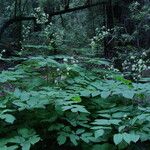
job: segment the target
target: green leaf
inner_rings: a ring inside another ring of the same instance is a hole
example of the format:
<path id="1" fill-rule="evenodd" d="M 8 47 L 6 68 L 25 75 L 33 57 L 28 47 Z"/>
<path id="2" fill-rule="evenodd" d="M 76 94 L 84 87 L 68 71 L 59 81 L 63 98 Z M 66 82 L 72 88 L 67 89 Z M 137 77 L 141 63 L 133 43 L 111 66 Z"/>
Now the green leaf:
<path id="1" fill-rule="evenodd" d="M 67 141 L 66 136 L 60 135 L 57 137 L 57 140 L 59 145 L 63 145 L 66 141 L 66 139 Z"/>
<path id="2" fill-rule="evenodd" d="M 80 96 L 76 96 L 72 98 L 70 99 L 76 102 L 81 102 L 82 100 Z"/>
<path id="3" fill-rule="evenodd" d="M 18 148 L 18 146 L 14 145 L 15 146 L 10 146 L 6 149 L 9 150 L 17 150 Z"/>
<path id="4" fill-rule="evenodd" d="M 31 145 L 29 141 L 27 141 L 21 144 L 22 148 L 22 150 L 30 150 Z"/>
<path id="5" fill-rule="evenodd" d="M 22 137 L 27 138 L 34 134 L 34 131 L 30 129 L 24 128 L 22 128 L 18 130 L 18 132 Z"/>
<path id="6" fill-rule="evenodd" d="M 111 93 L 111 91 L 104 91 L 102 92 L 101 93 L 101 97 L 105 99 L 109 97 Z"/>
<path id="7" fill-rule="evenodd" d="M 126 126 L 122 125 L 124 126 L 120 126 L 118 129 L 119 133 L 120 132 L 125 129 Z"/>
<path id="8" fill-rule="evenodd" d="M 125 112 L 115 112 L 117 113 L 113 113 L 112 116 L 114 118 L 123 118 L 124 115 L 129 115 Z"/>
<path id="9" fill-rule="evenodd" d="M 30 137 L 30 139 L 29 140 L 31 144 L 34 144 L 38 142 L 39 140 L 40 142 L 40 137 L 39 137 L 37 135 Z"/>
<path id="10" fill-rule="evenodd" d="M 71 109 L 72 112 L 82 112 L 82 113 L 91 113 L 87 111 L 85 108 L 84 108 L 85 106 L 82 106 L 82 105 L 72 105 L 72 106 L 69 106 L 69 109 Z M 68 107 L 68 106 L 65 106 L 65 107 Z M 64 107 L 63 108 L 64 108 Z"/>
<path id="11" fill-rule="evenodd" d="M 19 136 L 16 136 L 14 137 L 8 140 L 10 141 L 8 142 L 20 144 L 25 142 L 25 139 L 23 137 Z"/>
<path id="12" fill-rule="evenodd" d="M 101 129 L 106 129 L 110 130 L 113 129 L 109 126 L 94 126 L 90 128 L 96 130 Z"/>
<path id="13" fill-rule="evenodd" d="M 113 138 L 115 144 L 117 145 L 122 142 L 123 138 L 122 134 L 115 134 Z"/>
<path id="14" fill-rule="evenodd" d="M 99 114 L 99 116 L 106 118 L 111 118 L 111 115 L 107 114 Z"/>
<path id="15" fill-rule="evenodd" d="M 122 134 L 124 141 L 125 139 L 125 143 L 126 141 L 129 145 L 131 141 L 131 137 L 130 134 L 124 133 Z"/>
<path id="16" fill-rule="evenodd" d="M 22 101 L 26 101 L 29 100 L 30 96 L 30 94 L 26 92 L 22 92 L 20 98 Z"/>
<path id="17" fill-rule="evenodd" d="M 140 136 L 132 133 L 130 134 L 127 133 L 123 133 L 123 138 L 129 145 L 131 141 L 132 142 L 136 142 L 135 143 L 139 140 Z"/>
<path id="18" fill-rule="evenodd" d="M 15 122 L 15 117 L 13 115 L 9 114 L 5 114 L 1 117 L 4 118 L 6 122 L 13 124 L 14 120 Z"/>
<path id="19" fill-rule="evenodd" d="M 100 91 L 93 91 L 92 93 L 92 97 L 95 97 L 100 95 Z"/>
<path id="20" fill-rule="evenodd" d="M 21 92 L 17 87 L 14 92 L 14 96 L 17 98 L 19 98 L 21 94 Z"/>
<path id="21" fill-rule="evenodd" d="M 104 134 L 104 130 L 100 129 L 101 130 L 97 130 L 94 132 L 95 138 L 97 138 L 103 135 Z"/>
<path id="22" fill-rule="evenodd" d="M 90 97 L 91 93 L 91 91 L 87 90 L 82 91 L 80 92 L 80 96 L 86 97 Z"/>
<path id="23" fill-rule="evenodd" d="M 91 124 L 100 125 L 108 125 L 113 124 L 117 125 L 122 121 L 118 119 L 113 119 L 109 120 L 105 119 L 97 119 Z"/>
<path id="24" fill-rule="evenodd" d="M 93 124 L 98 125 L 110 125 L 110 124 L 109 120 L 103 119 L 96 119 L 95 122 L 91 123 Z"/>
<path id="25" fill-rule="evenodd" d="M 130 134 L 131 138 L 132 141 L 136 143 L 140 138 L 140 136 L 135 134 Z"/>
<path id="26" fill-rule="evenodd" d="M 145 120 L 150 114 L 146 113 L 147 114 L 142 114 L 137 116 L 137 119 L 142 120 L 144 119 Z"/>
<path id="27" fill-rule="evenodd" d="M 118 119 L 112 119 L 108 121 L 111 123 L 109 124 L 120 125 L 118 124 L 122 121 Z"/>
<path id="28" fill-rule="evenodd" d="M 84 142 L 89 143 L 90 141 L 93 137 L 92 136 L 93 134 L 88 132 L 87 133 L 83 133 L 80 138 L 84 141 Z"/>
<path id="29" fill-rule="evenodd" d="M 18 107 L 19 111 L 23 110 L 27 108 L 27 104 L 22 103 L 24 102 L 18 101 L 14 101 L 13 104 L 19 107 L 19 109 Z"/>
<path id="30" fill-rule="evenodd" d="M 135 92 L 131 90 L 125 90 L 127 91 L 123 91 L 122 95 L 124 95 L 122 96 L 128 99 L 133 99 L 133 98 L 135 94 Z"/>
<path id="31" fill-rule="evenodd" d="M 79 139 L 76 135 L 72 134 L 70 136 L 69 134 L 70 140 L 75 146 L 78 145 L 77 140 L 78 139 Z"/>
<path id="32" fill-rule="evenodd" d="M 73 108 L 73 104 L 72 106 L 65 106 L 61 107 L 63 108 L 63 111 L 69 110 Z"/>
<path id="33" fill-rule="evenodd" d="M 76 132 L 77 136 L 79 134 L 83 134 L 81 133 L 85 132 L 85 129 L 78 129 Z"/>
<path id="34" fill-rule="evenodd" d="M 91 141 L 86 137 L 81 137 L 81 138 L 85 143 L 89 143 Z"/>

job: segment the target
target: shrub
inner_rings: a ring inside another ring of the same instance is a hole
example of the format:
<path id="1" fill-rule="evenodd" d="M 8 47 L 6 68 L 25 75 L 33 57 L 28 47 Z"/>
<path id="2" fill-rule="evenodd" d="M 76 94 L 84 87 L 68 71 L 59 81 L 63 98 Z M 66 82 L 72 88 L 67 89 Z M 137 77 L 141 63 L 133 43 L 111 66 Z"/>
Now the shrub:
<path id="1" fill-rule="evenodd" d="M 149 136 L 150 132 L 149 124 L 150 118 L 150 107 L 149 103 L 150 87 L 148 83 L 144 84 L 132 83 L 131 81 L 124 79 L 121 75 L 111 72 L 113 71 L 103 73 L 102 70 L 92 72 L 77 64 L 75 62 L 72 57 L 56 56 L 62 60 L 60 63 L 53 58 L 55 57 L 32 57 L 21 64 L 16 66 L 14 70 L 4 71 L 0 74 L 1 91 L 0 98 L 0 117 L 1 121 L 0 136 L 1 138 L 0 143 L 1 149 L 6 149 L 13 150 L 22 148 L 23 150 L 36 149 L 41 146 L 46 149 L 56 149 L 56 145 L 60 145 L 60 149 L 64 146 L 71 147 L 77 147 L 81 149 L 111 149 L 118 149 L 116 148 L 122 149 L 126 147 L 131 147 L 133 143 L 142 142 L 150 140 Z M 105 74 L 112 77 L 108 79 L 103 75 Z"/>

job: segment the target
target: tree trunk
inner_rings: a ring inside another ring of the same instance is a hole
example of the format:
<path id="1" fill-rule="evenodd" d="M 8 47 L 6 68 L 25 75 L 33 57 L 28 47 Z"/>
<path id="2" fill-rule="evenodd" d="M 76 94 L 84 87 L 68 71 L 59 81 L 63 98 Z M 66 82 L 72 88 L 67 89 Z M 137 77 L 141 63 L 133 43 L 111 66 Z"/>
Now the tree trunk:
<path id="1" fill-rule="evenodd" d="M 114 26 L 114 18 L 113 11 L 112 0 L 109 0 L 105 7 L 105 15 L 107 19 L 107 22 L 105 23 L 107 27 L 107 29 L 112 29 Z M 111 41 L 108 45 L 109 40 L 110 42 L 111 37 L 108 37 L 104 39 L 104 57 L 107 58 L 112 58 L 114 54 L 112 42 Z"/>

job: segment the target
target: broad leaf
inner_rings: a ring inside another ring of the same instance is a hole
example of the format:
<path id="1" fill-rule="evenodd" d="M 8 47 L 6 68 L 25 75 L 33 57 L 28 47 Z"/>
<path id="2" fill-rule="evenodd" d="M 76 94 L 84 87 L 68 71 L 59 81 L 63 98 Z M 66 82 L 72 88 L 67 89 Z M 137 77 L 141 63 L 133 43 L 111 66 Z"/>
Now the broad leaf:
<path id="1" fill-rule="evenodd" d="M 123 138 L 122 134 L 115 134 L 113 138 L 115 144 L 117 145 L 122 142 Z"/>

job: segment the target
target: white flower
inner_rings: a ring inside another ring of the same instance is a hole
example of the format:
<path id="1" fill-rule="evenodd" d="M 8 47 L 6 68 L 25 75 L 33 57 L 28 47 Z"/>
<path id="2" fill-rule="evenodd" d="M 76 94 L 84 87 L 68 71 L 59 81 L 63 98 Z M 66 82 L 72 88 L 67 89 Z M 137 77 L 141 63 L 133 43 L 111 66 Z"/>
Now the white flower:
<path id="1" fill-rule="evenodd" d="M 146 52 L 143 52 L 142 54 L 143 56 L 147 56 Z"/>
<path id="2" fill-rule="evenodd" d="M 61 71 L 59 70 L 61 69 L 57 68 L 57 72 Z"/>
<path id="3" fill-rule="evenodd" d="M 119 70 L 115 68 L 114 71 L 119 72 Z"/>
<path id="4" fill-rule="evenodd" d="M 94 29 L 97 31 L 100 29 L 98 28 Z"/>
<path id="5" fill-rule="evenodd" d="M 127 116 L 127 114 L 126 114 L 122 117 L 126 118 Z"/>
<path id="6" fill-rule="evenodd" d="M 112 66 L 111 64 L 110 69 L 114 69 L 113 64 Z"/>
<path id="7" fill-rule="evenodd" d="M 136 67 L 135 63 L 133 66 L 132 64 L 132 68 L 136 68 Z"/>
<path id="8" fill-rule="evenodd" d="M 145 65 L 143 65 L 143 69 L 146 69 L 148 67 Z"/>
<path id="9" fill-rule="evenodd" d="M 64 80 L 68 77 L 62 75 L 60 78 L 60 80 Z"/>
<path id="10" fill-rule="evenodd" d="M 66 68 L 68 72 L 69 71 L 72 69 L 69 67 Z"/>
<path id="11" fill-rule="evenodd" d="M 66 58 L 64 58 L 63 61 L 66 62 L 69 60 Z"/>
<path id="12" fill-rule="evenodd" d="M 75 61 L 74 59 L 72 62 L 73 64 L 77 62 Z"/>
<path id="13" fill-rule="evenodd" d="M 67 75 L 69 75 L 69 72 L 67 72 Z"/>
<path id="14" fill-rule="evenodd" d="M 42 11 L 41 10 L 41 9 L 42 8 L 38 7 L 34 9 L 38 12 Z"/>
<path id="15" fill-rule="evenodd" d="M 2 49 L 2 53 L 5 53 L 6 52 L 5 48 L 3 51 Z"/>
<path id="16" fill-rule="evenodd" d="M 132 66 L 132 71 L 135 71 L 137 69 L 133 67 Z"/>
<path id="17" fill-rule="evenodd" d="M 141 75 L 139 73 L 138 78 L 141 78 Z"/>
<path id="18" fill-rule="evenodd" d="M 135 6 L 139 6 L 140 5 L 136 0 L 135 5 Z"/>
<path id="19" fill-rule="evenodd" d="M 138 62 L 138 64 L 142 64 L 143 60 L 141 58 Z"/>
<path id="20" fill-rule="evenodd" d="M 132 56 L 129 58 L 134 59 L 135 59 L 135 56 Z"/>
<path id="21" fill-rule="evenodd" d="M 127 61 L 125 59 L 124 64 L 127 64 Z"/>
<path id="22" fill-rule="evenodd" d="M 105 26 L 102 26 L 102 29 L 105 29 Z"/>
<path id="23" fill-rule="evenodd" d="M 58 81 L 57 78 L 55 81 L 54 79 L 54 83 L 56 83 L 57 85 Z"/>
<path id="24" fill-rule="evenodd" d="M 94 46 L 95 44 L 95 42 L 93 40 L 91 43 L 91 46 Z"/>

